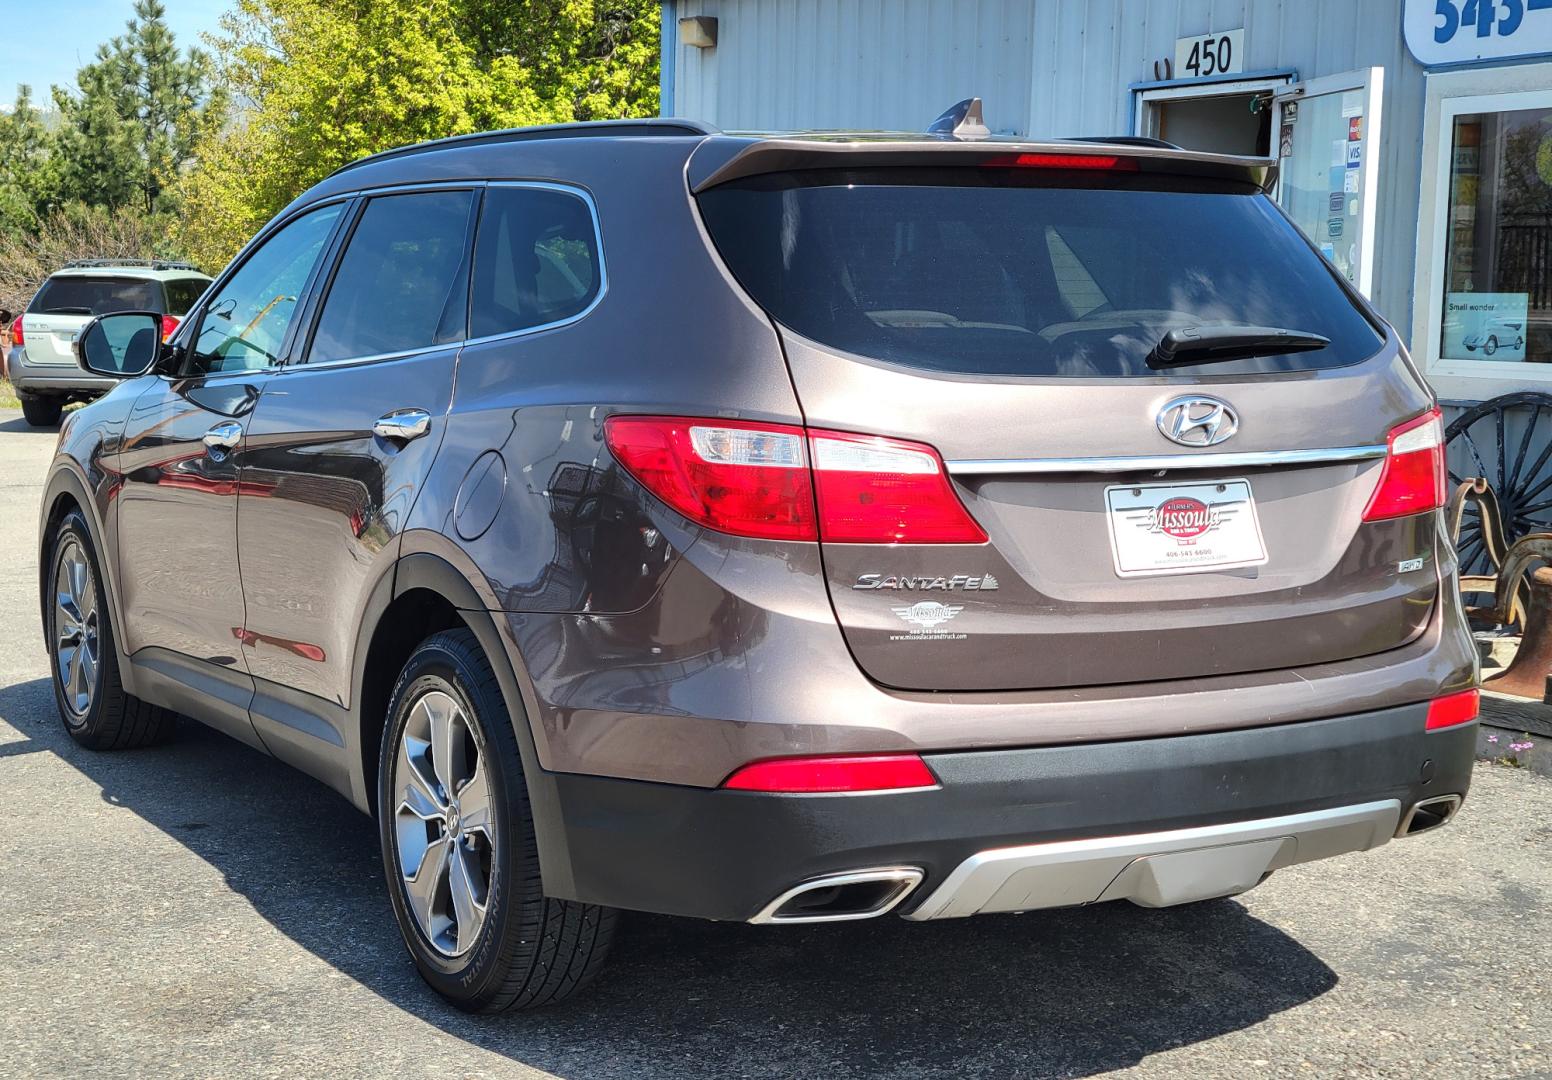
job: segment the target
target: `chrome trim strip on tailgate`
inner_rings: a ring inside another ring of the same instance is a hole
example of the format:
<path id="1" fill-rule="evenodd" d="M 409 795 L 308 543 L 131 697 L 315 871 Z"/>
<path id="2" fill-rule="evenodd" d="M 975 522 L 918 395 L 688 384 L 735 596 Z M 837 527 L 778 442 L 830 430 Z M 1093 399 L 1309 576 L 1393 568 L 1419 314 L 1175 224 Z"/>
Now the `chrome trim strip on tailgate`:
<path id="1" fill-rule="evenodd" d="M 966 459 L 945 461 L 948 473 L 959 475 L 1004 475 L 1095 472 L 1100 473 L 1150 472 L 1175 469 L 1233 469 L 1276 466 L 1298 466 L 1355 462 L 1383 458 L 1388 450 L 1385 444 L 1338 447 L 1339 448 L 1105 457 L 1017 459 Z"/>
<path id="2" fill-rule="evenodd" d="M 1124 899 L 1152 908 L 1242 892 L 1257 884 L 1265 874 L 1289 865 L 1377 847 L 1391 839 L 1401 818 L 1401 802 L 1389 799 L 1285 816 L 1150 833 L 1044 843 L 983 851 L 965 858 L 906 919 L 918 921 L 962 917 L 980 913 L 1020 911 Z"/>

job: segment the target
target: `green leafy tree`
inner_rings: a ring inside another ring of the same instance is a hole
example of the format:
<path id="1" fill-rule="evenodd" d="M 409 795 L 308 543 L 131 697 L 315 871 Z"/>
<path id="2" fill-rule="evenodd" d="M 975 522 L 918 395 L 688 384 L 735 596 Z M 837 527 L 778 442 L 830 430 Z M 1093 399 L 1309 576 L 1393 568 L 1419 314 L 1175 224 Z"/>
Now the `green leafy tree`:
<path id="1" fill-rule="evenodd" d="M 40 215 L 54 209 L 59 200 L 57 167 L 50 153 L 48 134 L 38 111 L 32 102 L 31 88 L 24 84 L 19 87 L 11 113 L 0 115 L 0 231 L 26 229 L 35 225 Z"/>
<path id="2" fill-rule="evenodd" d="M 225 95 L 211 88 L 212 64 L 199 49 L 180 50 L 166 20 L 161 0 L 135 0 L 125 33 L 98 47 L 95 58 L 78 71 L 76 92 L 54 87 L 54 100 L 62 119 L 53 150 L 58 163 L 61 197 L 108 208 L 133 207 L 149 215 L 170 210 L 170 196 L 199 139 L 218 126 L 226 114 Z"/>
<path id="3" fill-rule="evenodd" d="M 478 130 L 584 119 L 654 115 L 658 106 L 658 4 L 651 0 L 238 0 L 213 42 L 224 87 L 243 108 L 226 128 L 209 131 L 197 149 L 197 166 L 184 180 L 183 244 L 208 266 L 222 263 L 266 220 L 309 185 L 353 159 L 389 147 Z"/>

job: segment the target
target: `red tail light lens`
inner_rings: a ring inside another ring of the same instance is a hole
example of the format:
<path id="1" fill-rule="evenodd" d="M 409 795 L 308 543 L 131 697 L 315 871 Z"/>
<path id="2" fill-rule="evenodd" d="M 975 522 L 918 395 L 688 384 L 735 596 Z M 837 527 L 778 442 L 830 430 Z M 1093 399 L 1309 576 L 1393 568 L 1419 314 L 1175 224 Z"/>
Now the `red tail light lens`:
<path id="1" fill-rule="evenodd" d="M 1430 731 L 1464 724 L 1477 719 L 1480 709 L 1479 692 L 1476 688 L 1434 699 L 1430 702 L 1425 727 Z"/>
<path id="2" fill-rule="evenodd" d="M 1444 431 L 1441 411 L 1437 408 L 1395 428 L 1389 433 L 1387 453 L 1378 484 L 1363 515 L 1363 521 L 1376 521 L 1417 514 L 1442 507 L 1447 502 L 1447 484 L 1444 455 Z"/>
<path id="3" fill-rule="evenodd" d="M 23 317 L 17 316 L 11 326 L 11 338 L 13 346 L 21 346 L 25 344 L 23 330 Z"/>
<path id="4" fill-rule="evenodd" d="M 827 431 L 809 432 L 822 538 L 825 542 L 888 544 L 901 543 L 984 544 L 988 537 L 967 512 L 950 484 L 940 457 L 932 447 L 917 443 Z"/>
<path id="5" fill-rule="evenodd" d="M 661 417 L 614 416 L 605 421 L 605 442 L 626 470 L 659 498 L 689 519 L 718 531 L 754 538 L 789 540 L 817 540 L 812 483 L 806 459 L 804 433 L 800 427 Z"/>
<path id="6" fill-rule="evenodd" d="M 163 314 L 161 320 L 161 335 L 164 342 L 170 338 L 179 325 L 180 321 L 178 317 L 171 315 Z"/>
<path id="7" fill-rule="evenodd" d="M 991 158 L 982 164 L 986 167 L 1001 167 L 1138 172 L 1137 159 L 1115 155 L 1047 153 L 1020 153 Z"/>
<path id="8" fill-rule="evenodd" d="M 655 495 L 689 519 L 718 531 L 751 538 L 882 544 L 913 543 L 956 544 L 986 542 L 987 536 L 960 503 L 937 451 L 924 444 L 839 432 L 808 430 L 794 426 L 690 418 L 621 416 L 605 420 L 605 442 L 625 469 Z"/>
<path id="9" fill-rule="evenodd" d="M 741 767 L 723 782 L 726 789 L 775 793 L 821 793 L 877 791 L 935 787 L 937 779 L 918 754 L 893 755 L 806 757 L 768 760 Z"/>

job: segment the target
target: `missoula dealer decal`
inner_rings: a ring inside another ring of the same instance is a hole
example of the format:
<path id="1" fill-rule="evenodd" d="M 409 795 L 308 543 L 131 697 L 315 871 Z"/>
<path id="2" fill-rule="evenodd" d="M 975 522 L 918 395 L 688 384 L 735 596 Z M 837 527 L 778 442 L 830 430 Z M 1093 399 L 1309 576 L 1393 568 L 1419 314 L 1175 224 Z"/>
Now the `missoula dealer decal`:
<path id="1" fill-rule="evenodd" d="M 1179 540 L 1189 540 L 1217 528 L 1221 522 L 1221 515 L 1218 509 L 1192 497 L 1181 496 L 1167 499 L 1152 510 L 1148 527 L 1151 532 L 1161 532 Z"/>
<path id="2" fill-rule="evenodd" d="M 942 640 L 964 640 L 968 635 L 941 628 L 961 613 L 964 605 L 952 605 L 933 600 L 923 600 L 909 606 L 891 608 L 893 613 L 912 627 L 906 634 L 891 634 L 890 641 Z"/>

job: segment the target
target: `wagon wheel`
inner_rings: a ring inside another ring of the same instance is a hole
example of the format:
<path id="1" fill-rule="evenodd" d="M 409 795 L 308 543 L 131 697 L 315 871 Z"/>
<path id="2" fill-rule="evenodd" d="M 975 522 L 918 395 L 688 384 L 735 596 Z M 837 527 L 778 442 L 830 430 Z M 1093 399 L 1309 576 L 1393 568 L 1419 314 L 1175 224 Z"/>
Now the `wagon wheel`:
<path id="1" fill-rule="evenodd" d="M 1506 547 L 1526 533 L 1552 531 L 1552 395 L 1536 392 L 1520 392 L 1495 398 L 1470 408 L 1451 423 L 1446 430 L 1446 451 L 1452 488 L 1470 477 L 1484 477 L 1496 496 L 1505 532 L 1502 542 Z M 1493 574 L 1497 569 L 1489 559 L 1480 512 L 1476 504 L 1468 501 L 1462 519 L 1457 547 L 1463 574 Z"/>

